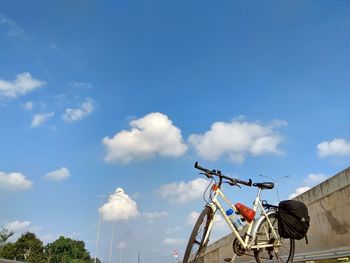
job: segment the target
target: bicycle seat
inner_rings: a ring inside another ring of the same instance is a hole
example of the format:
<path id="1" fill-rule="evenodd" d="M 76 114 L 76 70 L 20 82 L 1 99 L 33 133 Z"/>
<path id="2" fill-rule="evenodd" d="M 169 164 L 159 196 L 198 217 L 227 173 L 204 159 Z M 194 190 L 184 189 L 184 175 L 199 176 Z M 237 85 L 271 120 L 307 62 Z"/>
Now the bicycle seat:
<path id="1" fill-rule="evenodd" d="M 273 189 L 274 187 L 274 183 L 272 182 L 265 182 L 261 183 L 254 183 L 253 186 L 257 187 L 263 190 L 266 189 Z"/>

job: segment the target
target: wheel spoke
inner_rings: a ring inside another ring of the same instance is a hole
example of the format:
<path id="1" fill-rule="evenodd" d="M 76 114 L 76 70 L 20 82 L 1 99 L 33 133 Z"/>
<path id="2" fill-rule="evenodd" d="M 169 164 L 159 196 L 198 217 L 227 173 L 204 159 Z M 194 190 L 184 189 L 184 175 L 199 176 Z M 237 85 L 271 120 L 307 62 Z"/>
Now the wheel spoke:
<path id="1" fill-rule="evenodd" d="M 294 253 L 294 240 L 290 239 L 279 239 L 275 237 L 273 232 L 275 231 L 276 234 L 278 234 L 278 222 L 277 218 L 275 214 L 272 214 L 268 216 L 273 227 L 273 229 L 266 219 L 262 222 L 257 232 L 256 245 L 265 246 L 253 252 L 258 263 L 267 262 L 271 262 L 288 263 L 292 261 Z M 266 246 L 266 245 L 270 244 L 270 246 Z"/>
<path id="2" fill-rule="evenodd" d="M 183 260 L 183 263 L 188 263 L 191 255 L 192 260 L 196 261 L 200 256 L 205 249 L 207 241 L 203 240 L 207 235 L 208 228 L 209 224 L 213 217 L 212 210 L 208 207 L 206 207 L 202 212 L 198 218 L 193 230 L 186 249 Z"/>

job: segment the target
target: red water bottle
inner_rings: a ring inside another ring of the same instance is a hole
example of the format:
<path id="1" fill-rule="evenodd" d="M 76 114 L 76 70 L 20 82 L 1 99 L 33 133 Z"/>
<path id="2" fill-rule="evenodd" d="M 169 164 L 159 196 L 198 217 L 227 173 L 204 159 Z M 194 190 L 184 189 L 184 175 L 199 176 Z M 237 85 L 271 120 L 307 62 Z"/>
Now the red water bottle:
<path id="1" fill-rule="evenodd" d="M 240 203 L 236 203 L 235 206 L 235 207 L 240 214 L 250 223 L 254 219 L 255 215 L 255 211 L 244 205 Z"/>

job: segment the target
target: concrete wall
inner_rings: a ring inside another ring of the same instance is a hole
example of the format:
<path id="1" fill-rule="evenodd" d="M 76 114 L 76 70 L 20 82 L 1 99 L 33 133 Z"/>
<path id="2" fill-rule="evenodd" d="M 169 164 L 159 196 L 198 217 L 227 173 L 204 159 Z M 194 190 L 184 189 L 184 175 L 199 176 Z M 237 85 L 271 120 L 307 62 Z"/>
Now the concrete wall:
<path id="1" fill-rule="evenodd" d="M 350 167 L 339 173 L 311 189 L 295 198 L 295 200 L 303 201 L 308 207 L 311 220 L 311 225 L 308 232 L 308 236 L 309 244 L 306 244 L 304 239 L 296 242 L 296 246 L 295 261 L 302 261 L 341 256 L 350 255 Z M 229 235 L 212 244 L 207 248 L 206 253 L 200 261 L 206 263 L 223 263 L 225 258 L 233 257 L 232 245 L 233 239 L 233 235 Z M 242 257 L 237 257 L 235 262 L 255 262 L 254 257 L 244 256 Z"/>
<path id="2" fill-rule="evenodd" d="M 305 255 L 309 255 L 313 253 L 320 253 L 323 251 L 332 251 L 337 252 L 346 251 L 350 251 L 350 167 L 306 192 L 296 197 L 295 200 L 303 201 L 308 207 L 311 219 L 310 226 L 308 233 L 309 244 L 308 245 L 301 241 L 297 241 L 296 251 L 298 254 Z"/>

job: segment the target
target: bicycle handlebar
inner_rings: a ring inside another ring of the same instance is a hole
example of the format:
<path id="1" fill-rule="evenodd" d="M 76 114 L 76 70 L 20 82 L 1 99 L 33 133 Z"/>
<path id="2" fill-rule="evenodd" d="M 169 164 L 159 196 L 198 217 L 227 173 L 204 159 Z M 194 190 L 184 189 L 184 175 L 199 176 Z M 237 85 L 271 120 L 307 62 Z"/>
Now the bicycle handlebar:
<path id="1" fill-rule="evenodd" d="M 210 170 L 206 168 L 202 167 L 196 162 L 194 166 L 197 169 L 202 171 L 209 177 L 211 177 L 213 175 L 220 177 L 218 178 L 226 179 L 234 183 L 236 183 L 248 186 L 252 186 L 252 181 L 250 178 L 249 181 L 245 181 L 233 178 L 228 177 L 222 174 L 221 171 L 217 170 Z"/>

